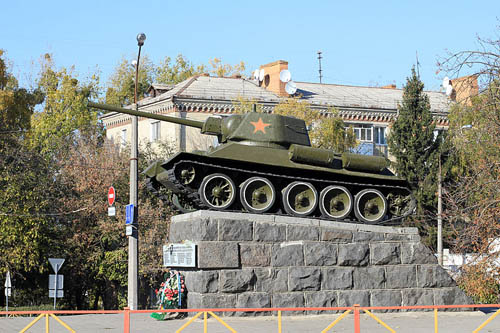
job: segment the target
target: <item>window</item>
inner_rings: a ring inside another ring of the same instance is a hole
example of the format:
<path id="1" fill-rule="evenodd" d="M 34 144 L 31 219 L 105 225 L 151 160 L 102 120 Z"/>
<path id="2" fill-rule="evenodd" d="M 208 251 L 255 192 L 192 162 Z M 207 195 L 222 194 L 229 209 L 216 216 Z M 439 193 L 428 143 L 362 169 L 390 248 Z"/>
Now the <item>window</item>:
<path id="1" fill-rule="evenodd" d="M 121 132 L 121 145 L 123 146 L 127 145 L 127 129 L 122 129 Z"/>
<path id="2" fill-rule="evenodd" d="M 155 121 L 150 123 L 151 128 L 151 132 L 150 141 L 153 142 L 160 140 L 160 121 Z"/>
<path id="3" fill-rule="evenodd" d="M 355 125 L 352 125 L 357 140 L 364 142 L 372 142 L 373 140 L 373 130 L 372 125 L 357 124 L 353 124 Z"/>
<path id="4" fill-rule="evenodd" d="M 375 136 L 375 143 L 381 145 L 385 145 L 386 143 L 385 130 L 387 129 L 384 127 L 376 127 L 374 128 Z"/>

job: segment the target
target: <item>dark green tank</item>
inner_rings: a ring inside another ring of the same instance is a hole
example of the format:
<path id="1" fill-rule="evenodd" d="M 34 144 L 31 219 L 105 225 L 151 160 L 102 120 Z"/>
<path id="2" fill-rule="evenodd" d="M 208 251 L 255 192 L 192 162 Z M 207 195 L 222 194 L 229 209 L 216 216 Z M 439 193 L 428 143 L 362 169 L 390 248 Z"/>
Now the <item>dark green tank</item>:
<path id="1" fill-rule="evenodd" d="M 144 170 L 153 191 L 160 192 L 163 187 L 173 192 L 173 203 L 178 210 L 184 212 L 194 209 L 245 211 L 253 213 L 284 214 L 301 217 L 320 217 L 325 219 L 376 224 L 386 224 L 396 222 L 414 212 L 415 200 L 405 180 L 395 176 L 388 170 L 388 160 L 383 157 L 344 153 L 340 154 L 326 149 L 312 148 L 305 122 L 299 119 L 274 114 L 258 113 L 237 114 L 225 117 L 209 117 L 204 122 L 138 111 L 88 102 L 90 107 L 149 118 L 200 128 L 202 134 L 216 135 L 220 145 L 207 151 L 179 152 L 165 161 L 157 161 Z"/>

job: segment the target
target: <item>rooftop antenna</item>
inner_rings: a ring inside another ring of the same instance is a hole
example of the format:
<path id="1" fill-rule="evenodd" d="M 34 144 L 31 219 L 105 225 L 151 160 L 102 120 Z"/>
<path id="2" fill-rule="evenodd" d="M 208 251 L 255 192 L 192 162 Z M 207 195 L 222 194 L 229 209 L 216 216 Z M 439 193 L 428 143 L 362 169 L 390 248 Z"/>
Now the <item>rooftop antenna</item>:
<path id="1" fill-rule="evenodd" d="M 445 90 L 445 93 L 449 98 L 453 92 L 453 88 L 452 81 L 447 77 L 446 76 L 443 80 L 442 85 Z"/>
<path id="2" fill-rule="evenodd" d="M 296 93 L 297 89 L 297 87 L 294 81 L 290 81 L 286 83 L 285 87 L 285 91 L 290 95 L 294 95 Z"/>
<path id="3" fill-rule="evenodd" d="M 317 54 L 318 54 L 319 70 L 319 81 L 321 85 L 322 82 L 322 74 L 321 63 L 322 55 L 321 57 L 322 52 L 320 51 L 318 51 Z"/>
<path id="4" fill-rule="evenodd" d="M 417 73 L 418 77 L 420 77 L 419 70 L 420 62 L 419 64 L 418 55 L 418 51 L 416 51 L 416 61 Z"/>
<path id="5" fill-rule="evenodd" d="M 280 81 L 284 83 L 291 81 L 291 75 L 290 71 L 285 69 L 280 72 Z"/>

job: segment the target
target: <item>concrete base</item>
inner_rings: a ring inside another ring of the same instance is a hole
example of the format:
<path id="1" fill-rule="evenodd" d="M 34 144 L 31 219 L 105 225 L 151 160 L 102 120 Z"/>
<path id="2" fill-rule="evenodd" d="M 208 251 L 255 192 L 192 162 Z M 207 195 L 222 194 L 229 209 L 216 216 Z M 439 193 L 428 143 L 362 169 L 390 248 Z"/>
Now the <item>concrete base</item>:
<path id="1" fill-rule="evenodd" d="M 206 211 L 198 211 L 191 213 L 172 217 L 168 242 L 177 243 L 189 241 L 197 244 L 197 268 L 178 268 L 185 276 L 189 308 L 199 308 L 304 307 L 323 307 L 350 306 L 356 304 L 363 306 L 392 306 L 472 304 L 444 269 L 439 266 L 433 253 L 421 243 L 417 228 L 401 228 L 347 223 L 270 215 Z"/>

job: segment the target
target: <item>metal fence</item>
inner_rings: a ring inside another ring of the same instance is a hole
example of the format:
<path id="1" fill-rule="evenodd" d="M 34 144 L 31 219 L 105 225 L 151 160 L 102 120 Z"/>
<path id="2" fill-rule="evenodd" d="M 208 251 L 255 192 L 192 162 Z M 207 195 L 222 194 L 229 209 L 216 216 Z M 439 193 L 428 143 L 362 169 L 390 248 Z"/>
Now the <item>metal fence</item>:
<path id="1" fill-rule="evenodd" d="M 179 323 L 180 327 L 174 332 L 181 332 L 194 322 L 198 318 L 203 317 L 203 329 L 205 333 L 209 332 L 208 331 L 207 321 L 210 316 L 214 318 L 231 332 L 237 332 L 233 328 L 217 315 L 214 313 L 241 312 L 266 312 L 276 314 L 276 331 L 282 333 L 283 312 L 294 311 L 337 311 L 341 313 L 326 327 L 320 332 L 324 333 L 328 332 L 349 314 L 353 313 L 353 332 L 360 333 L 360 314 L 365 313 L 390 332 L 397 332 L 374 314 L 373 311 L 382 310 L 433 310 L 434 314 L 434 332 L 438 333 L 438 314 L 439 310 L 450 309 L 467 309 L 490 308 L 497 308 L 499 309 L 473 331 L 475 333 L 480 331 L 496 317 L 500 314 L 500 304 L 493 304 L 443 305 L 419 306 L 364 307 L 357 305 L 346 307 L 307 307 L 285 308 L 216 308 L 194 309 L 175 309 L 153 310 L 131 310 L 128 308 L 121 310 L 110 310 L 92 311 L 93 310 L 76 311 L 0 311 L 0 315 L 14 316 L 27 315 L 39 315 L 18 332 L 25 333 L 38 322 L 45 320 L 45 329 L 46 333 L 50 333 L 49 319 L 53 318 L 69 332 L 76 332 L 72 328 L 61 320 L 58 315 L 104 314 L 123 314 L 123 333 L 130 333 L 131 325 L 131 314 L 144 313 L 191 313 L 195 315 L 186 322 Z"/>

